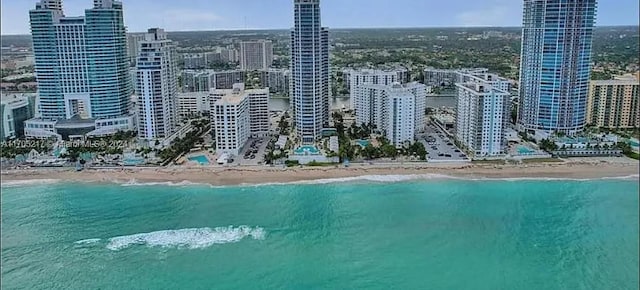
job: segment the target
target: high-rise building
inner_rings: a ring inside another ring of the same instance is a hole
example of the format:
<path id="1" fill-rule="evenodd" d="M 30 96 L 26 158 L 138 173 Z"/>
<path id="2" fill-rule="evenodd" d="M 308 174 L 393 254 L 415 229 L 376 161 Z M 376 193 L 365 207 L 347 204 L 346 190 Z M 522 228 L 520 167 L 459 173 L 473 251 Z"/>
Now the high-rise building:
<path id="1" fill-rule="evenodd" d="M 408 71 L 406 69 L 390 70 L 385 70 L 363 69 L 357 70 L 349 69 L 342 72 L 350 77 L 344 81 L 348 82 L 348 87 L 350 90 L 350 96 L 351 108 L 355 110 L 355 102 L 358 95 L 356 92 L 358 86 L 364 84 L 378 84 L 387 86 L 396 83 L 404 83 L 405 79 L 402 79 L 402 75 Z"/>
<path id="2" fill-rule="evenodd" d="M 273 45 L 271 41 L 265 40 L 260 40 L 258 41 L 242 41 L 240 44 L 240 63 L 241 69 L 246 71 L 261 70 L 267 70 L 271 65 L 273 61 Z"/>
<path id="3" fill-rule="evenodd" d="M 268 89 L 245 89 L 244 83 L 235 83 L 232 89 L 220 89 L 212 90 L 209 96 L 209 98 L 213 108 L 218 101 L 226 96 L 241 96 L 248 101 L 249 123 L 249 134 L 253 137 L 262 137 L 267 135 L 270 129 L 269 114 L 269 93 Z M 216 123 L 218 119 L 213 115 L 212 122 Z"/>
<path id="4" fill-rule="evenodd" d="M 216 148 L 217 153 L 222 154 L 230 154 L 235 156 L 239 155 L 249 138 L 250 132 L 250 122 L 249 101 L 246 95 L 237 90 L 230 93 L 232 94 L 221 94 L 219 97 L 212 99 L 212 103 L 211 114 L 213 127 L 215 128 Z"/>
<path id="5" fill-rule="evenodd" d="M 294 27 L 291 33 L 291 90 L 290 97 L 292 102 L 293 116 L 293 121 L 296 131 L 303 143 L 311 143 L 318 139 L 325 124 L 329 124 L 329 48 L 328 29 L 321 26 L 320 0 L 294 0 Z"/>
<path id="6" fill-rule="evenodd" d="M 507 148 L 507 142 L 505 136 L 510 114 L 510 94 L 498 88 L 501 84 L 495 81 L 495 77 L 490 74 L 486 74 L 479 76 L 474 76 L 469 74 L 465 76 L 470 80 L 463 83 L 457 83 L 458 95 L 456 101 L 456 138 L 467 150 L 471 156 L 480 157 L 486 157 L 497 156 L 506 154 Z"/>
<path id="7" fill-rule="evenodd" d="M 35 59 L 35 69 L 39 90 L 39 118 L 26 121 L 25 134 L 30 137 L 45 138 L 49 137 L 66 138 L 72 135 L 105 135 L 114 133 L 120 130 L 134 130 L 136 121 L 130 112 L 131 106 L 132 84 L 129 73 L 129 59 L 127 54 L 126 29 L 123 22 L 123 7 L 121 1 L 107 0 L 94 0 L 94 8 L 85 10 L 85 17 L 65 17 L 60 0 L 41 0 L 30 13 L 30 19 Z"/>
<path id="8" fill-rule="evenodd" d="M 360 84 L 354 88 L 355 98 L 356 124 L 361 125 L 366 124 L 375 126 L 392 144 L 401 147 L 405 141 L 413 142 L 415 134 L 425 127 L 426 91 L 426 86 L 416 82 L 403 85 L 398 83 L 390 85 L 374 84 Z"/>
<path id="9" fill-rule="evenodd" d="M 589 92 L 587 114 L 587 124 L 604 128 L 636 128 L 640 127 L 640 98 L 639 100 L 640 82 L 634 77 L 629 78 L 621 78 L 614 80 L 599 80 L 591 81 Z"/>
<path id="10" fill-rule="evenodd" d="M 289 94 L 290 75 L 290 71 L 285 69 L 269 69 L 260 71 L 260 79 L 262 84 L 264 88 L 269 88 L 270 93 L 285 95 L 285 96 Z"/>
<path id="11" fill-rule="evenodd" d="M 135 66 L 136 61 L 138 56 L 139 46 L 140 41 L 144 41 L 147 37 L 147 33 L 128 33 L 127 36 L 127 44 L 128 54 L 130 61 L 131 64 Z"/>
<path id="12" fill-rule="evenodd" d="M 460 82 L 466 82 L 466 80 L 462 79 L 462 75 L 474 74 L 478 74 L 487 73 L 489 69 L 483 68 L 471 68 L 449 69 L 439 69 L 428 67 L 424 71 L 424 78 L 423 83 L 428 86 L 450 86 Z"/>
<path id="13" fill-rule="evenodd" d="M 210 112 L 211 106 L 209 99 L 209 92 L 191 92 L 187 93 L 179 93 L 177 96 L 177 104 L 178 117 L 181 122 L 188 120 L 192 118 L 200 116 L 205 113 Z"/>
<path id="14" fill-rule="evenodd" d="M 519 124 L 525 130 L 540 130 L 549 132 L 556 131 L 568 134 L 573 134 L 582 130 L 586 124 L 587 99 L 591 68 L 591 57 L 593 29 L 596 10 L 596 0 L 524 0 L 524 11 L 520 81 Z"/>
<path id="15" fill-rule="evenodd" d="M 4 141 L 22 137 L 24 134 L 24 125 L 27 120 L 34 117 L 34 111 L 33 109 L 35 100 L 32 96 L 32 94 L 3 94 L 0 103 L 0 114 L 1 118 L 0 129 L 0 141 Z"/>
<path id="16" fill-rule="evenodd" d="M 239 70 L 218 71 L 210 70 L 184 70 L 182 73 L 183 86 L 182 87 L 182 92 L 207 92 L 213 89 L 232 89 L 235 83 L 240 83 L 245 82 L 246 72 Z"/>
<path id="17" fill-rule="evenodd" d="M 139 55 L 137 61 L 137 80 L 136 89 L 138 98 L 138 138 L 145 140 L 157 140 L 166 138 L 175 132 L 177 124 L 177 75 L 176 50 L 171 40 L 167 39 L 167 34 L 161 29 L 149 29 L 146 39 L 139 42 Z"/>

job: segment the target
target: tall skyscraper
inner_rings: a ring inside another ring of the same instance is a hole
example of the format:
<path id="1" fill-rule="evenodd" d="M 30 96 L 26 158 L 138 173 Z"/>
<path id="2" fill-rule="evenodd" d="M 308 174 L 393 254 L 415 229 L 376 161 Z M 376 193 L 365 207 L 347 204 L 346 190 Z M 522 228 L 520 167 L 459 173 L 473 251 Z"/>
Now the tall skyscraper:
<path id="1" fill-rule="evenodd" d="M 320 137 L 323 126 L 329 122 L 329 50 L 328 29 L 321 26 L 320 0 L 294 0 L 294 27 L 291 33 L 291 91 L 290 95 L 293 111 L 293 120 L 296 131 L 303 143 L 311 143 Z"/>
<path id="2" fill-rule="evenodd" d="M 129 72 L 129 61 L 127 53 L 126 30 L 123 21 L 123 7 L 121 1 L 105 0 L 94 0 L 94 8 L 85 10 L 85 17 L 64 17 L 61 0 L 41 0 L 30 13 L 30 19 L 35 59 L 35 68 L 39 89 L 39 118 L 27 121 L 25 132 L 28 137 L 66 137 L 70 135 L 102 135 L 114 133 L 119 130 L 134 130 L 135 122 L 130 113 L 131 105 L 132 85 Z"/>
<path id="3" fill-rule="evenodd" d="M 273 61 L 273 45 L 271 41 L 265 40 L 260 40 L 258 41 L 244 41 L 240 43 L 240 61 L 241 69 L 246 71 L 261 70 L 267 70 L 271 65 Z"/>
<path id="4" fill-rule="evenodd" d="M 596 0 L 524 0 L 524 11 L 520 81 L 520 95 L 519 122 L 523 129 L 530 130 L 556 131 L 571 134 L 581 131 L 586 124 L 587 98 L 591 67 L 592 38 L 596 8 Z"/>
<path id="5" fill-rule="evenodd" d="M 137 61 L 137 77 L 136 90 L 139 98 L 138 105 L 138 138 L 145 140 L 156 140 L 169 137 L 175 131 L 177 124 L 177 108 L 176 104 L 177 92 L 177 77 L 176 50 L 171 40 L 167 39 L 167 34 L 161 29 L 154 28 L 149 30 L 144 40 L 139 41 L 139 53 Z"/>

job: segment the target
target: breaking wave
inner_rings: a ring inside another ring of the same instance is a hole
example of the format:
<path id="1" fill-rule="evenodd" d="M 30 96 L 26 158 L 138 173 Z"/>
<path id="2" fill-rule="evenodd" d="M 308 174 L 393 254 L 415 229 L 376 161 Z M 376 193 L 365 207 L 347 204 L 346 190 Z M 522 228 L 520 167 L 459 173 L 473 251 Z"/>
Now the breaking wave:
<path id="1" fill-rule="evenodd" d="M 206 248 L 216 244 L 225 244 L 238 242 L 246 238 L 250 237 L 256 240 L 263 240 L 266 235 L 265 229 L 258 227 L 254 228 L 247 226 L 236 227 L 230 226 L 229 227 L 205 228 L 182 229 L 176 230 L 169 230 L 115 237 L 108 239 L 107 249 L 114 251 L 118 251 L 136 245 L 145 245 L 149 247 L 178 248 L 198 249 L 202 248 Z M 81 244 L 94 243 L 100 241 L 100 239 L 89 239 L 75 242 Z"/>
<path id="2" fill-rule="evenodd" d="M 20 180 L 6 181 L 2 181 L 0 184 L 1 187 L 22 187 L 26 186 L 43 185 L 53 184 L 61 182 L 61 180 L 55 179 L 33 179 L 31 180 Z"/>

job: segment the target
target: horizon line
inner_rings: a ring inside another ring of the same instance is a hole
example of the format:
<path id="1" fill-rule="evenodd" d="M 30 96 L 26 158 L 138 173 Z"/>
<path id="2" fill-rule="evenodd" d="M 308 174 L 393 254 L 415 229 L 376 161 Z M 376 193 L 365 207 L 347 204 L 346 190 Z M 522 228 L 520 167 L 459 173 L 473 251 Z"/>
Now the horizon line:
<path id="1" fill-rule="evenodd" d="M 332 27 L 328 27 L 329 29 L 342 30 L 357 30 L 390 29 L 469 29 L 492 28 L 521 28 L 524 26 L 418 26 L 412 27 L 406 26 L 408 27 Z M 288 31 L 292 28 L 222 28 L 224 29 L 206 30 L 164 30 L 168 33 L 185 32 L 222 32 L 245 31 Z M 616 24 L 614 25 L 610 25 L 594 26 L 594 28 L 630 27 L 638 27 L 637 24 Z M 32 34 L 28 33 L 26 34 L 0 34 L 0 36 L 29 36 Z M 147 31 L 127 31 L 127 33 L 143 33 Z M 152 28 L 163 28 L 161 27 L 149 27 Z"/>

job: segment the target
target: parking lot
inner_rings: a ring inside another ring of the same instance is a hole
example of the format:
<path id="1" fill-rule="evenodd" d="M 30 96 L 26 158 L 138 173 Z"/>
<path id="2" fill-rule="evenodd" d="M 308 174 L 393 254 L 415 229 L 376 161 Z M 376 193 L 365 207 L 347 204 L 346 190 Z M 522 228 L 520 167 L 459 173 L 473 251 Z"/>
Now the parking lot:
<path id="1" fill-rule="evenodd" d="M 433 161 L 443 162 L 450 161 L 469 161 L 465 153 L 455 146 L 454 142 L 447 137 L 445 133 L 433 125 L 429 125 L 422 134 L 417 135 L 418 141 L 422 142 L 429 154 L 428 160 Z"/>
<path id="2" fill-rule="evenodd" d="M 240 155 L 236 157 L 234 163 L 242 165 L 260 165 L 264 160 L 266 146 L 268 145 L 269 137 L 265 137 L 263 138 L 255 138 L 249 139 Z"/>

